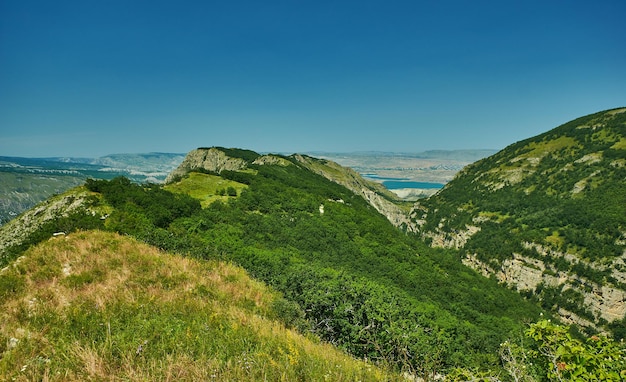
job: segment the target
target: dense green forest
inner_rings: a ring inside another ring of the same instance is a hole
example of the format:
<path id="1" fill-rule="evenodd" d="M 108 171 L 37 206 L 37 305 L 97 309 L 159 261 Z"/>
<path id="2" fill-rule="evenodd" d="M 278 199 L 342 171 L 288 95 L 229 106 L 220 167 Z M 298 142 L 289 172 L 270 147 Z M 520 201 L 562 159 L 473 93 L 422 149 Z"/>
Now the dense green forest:
<path id="1" fill-rule="evenodd" d="M 536 137 L 518 142 L 490 157 L 470 165 L 441 192 L 420 204 L 437 211 L 430 212 L 424 231 L 434 230 L 439 223 L 444 221 L 443 230 L 450 231 L 472 223 L 477 215 L 496 217 L 485 224 L 480 233 L 471 238 L 466 249 L 488 260 L 494 256 L 506 256 L 515 251 L 531 252 L 521 247 L 523 241 L 541 242 L 558 250 L 568 251 L 593 260 L 611 259 L 622 254 L 626 245 L 616 243 L 626 222 L 626 112 L 613 113 L 609 111 L 582 117 Z M 491 247 L 503 244 L 507 247 L 496 250 Z M 597 274 L 589 277 L 601 279 L 604 275 Z"/>
<path id="2" fill-rule="evenodd" d="M 496 154 L 468 166 L 440 192 L 427 200 L 420 201 L 413 212 L 414 219 L 423 222 L 418 230 L 425 236 L 441 235 L 450 238 L 472 226 L 478 228 L 459 248 L 463 255 L 472 256 L 496 269 L 506 260 L 516 254 L 539 261 L 546 268 L 544 272 L 549 275 L 568 275 L 573 279 L 567 282 L 575 287 L 540 284 L 527 294 L 548 309 L 564 308 L 595 324 L 611 328 L 623 339 L 623 330 L 619 330 L 620 321 L 609 323 L 584 302 L 583 291 L 592 289 L 591 285 L 578 286 L 582 283 L 609 286 L 621 290 L 626 290 L 623 276 L 616 276 L 616 271 L 623 273 L 620 262 L 626 250 L 624 235 L 626 227 L 626 114 L 622 108 L 581 117 L 540 135 L 513 144 Z"/>
<path id="3" fill-rule="evenodd" d="M 87 181 L 87 188 L 102 195 L 104 202 L 115 208 L 103 225 L 107 229 L 135 236 L 160 248 L 203 259 L 217 259 L 231 261 L 244 267 L 253 276 L 267 283 L 283 294 L 288 302 L 280 307 L 284 322 L 305 332 L 309 331 L 357 356 L 394 365 L 423 374 L 437 372 L 459 366 L 498 367 L 499 358 L 497 353 L 500 343 L 510 335 L 521 330 L 524 324 L 539 318 L 539 309 L 493 281 L 480 276 L 460 263 L 457 252 L 443 250 L 434 250 L 397 229 L 362 199 L 344 188 L 293 163 L 289 165 L 249 165 L 253 171 L 239 172 L 222 171 L 221 177 L 247 185 L 238 196 L 230 196 L 226 202 L 219 200 L 202 209 L 199 201 L 184 194 L 173 194 L 156 185 L 137 185 L 123 178 Z"/>

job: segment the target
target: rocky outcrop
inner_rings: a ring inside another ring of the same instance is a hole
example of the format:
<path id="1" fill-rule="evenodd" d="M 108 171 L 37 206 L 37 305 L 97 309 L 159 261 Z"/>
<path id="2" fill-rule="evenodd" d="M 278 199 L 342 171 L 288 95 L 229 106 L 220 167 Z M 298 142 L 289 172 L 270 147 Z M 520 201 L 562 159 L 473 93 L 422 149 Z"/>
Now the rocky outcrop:
<path id="1" fill-rule="evenodd" d="M 360 195 L 380 213 L 386 217 L 394 226 L 402 228 L 409 232 L 415 232 L 414 226 L 405 212 L 395 204 L 386 199 L 376 192 L 366 187 L 358 187 L 352 188 L 344 185 L 358 195 Z"/>
<path id="2" fill-rule="evenodd" d="M 90 207 L 89 199 L 91 195 L 88 191 L 78 188 L 61 195 L 50 198 L 15 218 L 0 228 L 0 264 L 5 262 L 7 253 L 10 248 L 21 245 L 34 233 L 42 227 L 45 223 L 63 216 L 68 216 L 73 213 L 85 209 L 94 216 L 103 212 Z"/>
<path id="3" fill-rule="evenodd" d="M 555 287 L 562 291 L 572 289 L 583 297 L 585 308 L 594 315 L 597 319 L 601 318 L 609 322 L 622 319 L 626 314 L 626 291 L 613 285 L 600 285 L 579 275 L 574 275 L 568 272 L 558 271 L 540 259 L 529 257 L 514 253 L 511 258 L 506 259 L 499 264 L 487 264 L 479 260 L 476 255 L 467 255 L 463 263 L 488 277 L 493 274 L 501 282 L 519 291 L 534 291 L 540 286 Z M 595 328 L 595 323 L 583 318 L 571 312 L 561 308 L 558 312 L 564 322 Z M 553 255 L 554 251 L 543 250 L 539 254 L 543 256 Z M 573 255 L 559 254 L 564 258 L 571 258 Z"/>
<path id="4" fill-rule="evenodd" d="M 279 156 L 273 155 L 269 154 L 271 155 L 263 155 L 259 157 L 253 161 L 253 164 L 258 165 L 273 165 L 286 166 L 291 165 L 291 162 L 284 158 Z"/>
<path id="5" fill-rule="evenodd" d="M 480 231 L 480 226 L 466 225 L 465 229 L 452 232 L 444 232 L 439 228 L 437 231 L 427 232 L 422 236 L 431 240 L 431 245 L 435 247 L 450 248 L 458 249 L 463 247 L 471 237 L 471 236 Z"/>
<path id="6" fill-rule="evenodd" d="M 243 159 L 230 157 L 218 148 L 213 147 L 211 148 L 201 148 L 190 151 L 181 164 L 166 177 L 165 184 L 170 183 L 191 171 L 198 170 L 203 170 L 218 173 L 218 174 L 225 170 L 234 171 L 242 170 L 247 167 L 247 162 Z"/>

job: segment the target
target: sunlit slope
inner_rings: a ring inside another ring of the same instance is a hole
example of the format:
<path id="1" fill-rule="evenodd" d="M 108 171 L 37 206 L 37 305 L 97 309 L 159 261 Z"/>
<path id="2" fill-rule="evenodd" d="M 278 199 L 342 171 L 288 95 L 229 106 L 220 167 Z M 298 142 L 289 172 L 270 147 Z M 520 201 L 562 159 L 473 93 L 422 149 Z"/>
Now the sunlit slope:
<path id="1" fill-rule="evenodd" d="M 0 273 L 0 380 L 185 380 L 189 381 L 208 380 L 232 381 L 255 380 L 324 380 L 343 381 L 366 380 L 394 380 L 398 378 L 363 362 L 356 361 L 328 345 L 309 340 L 284 327 L 279 321 L 289 309 L 289 303 L 260 283 L 249 278 L 243 269 L 222 262 L 193 260 L 165 253 L 127 237 L 99 231 L 88 231 L 53 238 L 30 249 Z"/>
<path id="2" fill-rule="evenodd" d="M 130 236 L 168 252 L 209 261 L 228 261 L 241 266 L 252 276 L 281 292 L 284 298 L 273 310 L 281 321 L 332 344 L 356 357 L 422 376 L 448 372 L 457 367 L 497 369 L 501 365 L 498 353 L 500 344 L 539 317 L 540 310 L 517 295 L 460 263 L 457 252 L 430 248 L 393 225 L 357 192 L 331 181 L 293 157 L 251 155 L 247 150 L 211 148 L 194 151 L 179 174 L 165 187 L 153 184 L 140 185 L 123 178 L 87 181 L 85 186 L 42 205 L 17 218 L 8 227 L 0 227 L 0 239 L 14 237 L 21 227 L 30 227 L 29 233 L 16 242 L 11 241 L 1 260 L 10 265 L 27 248 L 58 233 L 95 228 Z M 224 195 L 219 195 L 228 183 L 234 189 Z M 237 353 L 229 353 L 226 360 L 237 359 Z"/>
<path id="3" fill-rule="evenodd" d="M 522 291 L 530 292 L 547 308 L 552 308 L 566 320 L 592 327 L 613 322 L 609 327 L 617 328 L 626 311 L 626 107 L 598 113 L 577 119 L 540 135 L 514 144 L 494 155 L 468 166 L 438 194 L 415 205 L 412 214 L 413 221 L 419 225 L 419 232 L 438 246 L 462 248 L 466 263 L 487 274 L 491 274 Z"/>
<path id="4" fill-rule="evenodd" d="M 512 331 L 516 332 L 527 322 L 539 317 L 539 309 L 491 280 L 486 279 L 461 264 L 455 252 L 433 250 L 391 224 L 359 189 L 357 181 L 342 182 L 357 176 L 328 162 L 302 156 L 254 155 L 246 150 L 215 148 L 192 150 L 166 186 L 183 202 L 185 193 L 200 201 L 214 198 L 218 182 L 232 181 L 245 185 L 235 196 L 219 199 L 187 213 L 172 215 L 173 221 L 151 223 L 153 216 L 163 213 L 163 203 L 149 205 L 153 197 L 118 183 L 96 184 L 91 189 L 102 193 L 103 198 L 119 204 L 105 223 L 108 228 L 133 235 L 163 248 L 203 258 L 227 259 L 241 265 L 255 277 L 271 285 L 300 307 L 312 333 L 358 356 L 412 370 L 419 375 L 465 365 L 498 365 L 497 347 Z M 186 201 L 184 206 L 174 203 L 171 210 L 184 211 L 193 203 Z M 145 207 L 132 213 L 128 203 Z"/>

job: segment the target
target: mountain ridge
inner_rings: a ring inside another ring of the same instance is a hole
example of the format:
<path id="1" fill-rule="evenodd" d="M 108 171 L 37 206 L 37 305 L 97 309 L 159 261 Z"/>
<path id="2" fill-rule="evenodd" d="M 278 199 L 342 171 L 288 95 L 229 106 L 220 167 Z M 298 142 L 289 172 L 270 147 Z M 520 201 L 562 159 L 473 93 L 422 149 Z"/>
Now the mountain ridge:
<path id="1" fill-rule="evenodd" d="M 301 323 L 315 335 L 357 356 L 409 370 L 410 375 L 436 376 L 439 372 L 452 373 L 455 367 L 502 367 L 497 351 L 511 333 L 551 313 L 591 334 L 611 331 L 616 338 L 624 338 L 623 295 L 626 237 L 624 219 L 626 167 L 626 107 L 582 117 L 545 133 L 517 143 L 467 167 L 434 196 L 413 205 L 401 202 L 376 183 L 366 181 L 355 171 L 328 160 L 299 155 L 260 154 L 244 149 L 209 147 L 193 150 L 170 175 L 166 185 L 132 183 L 127 177 L 104 180 L 88 179 L 85 185 L 54 198 L 18 217 L 13 224 L 0 228 L 0 238 L 14 237 L 15 241 L 0 239 L 0 264 L 9 265 L 0 272 L 0 286 L 14 293 L 10 283 L 4 283 L 3 273 L 22 263 L 19 256 L 32 245 L 43 241 L 60 243 L 76 230 L 94 229 L 127 234 L 161 249 L 197 259 L 227 261 L 242 265 L 251 276 L 270 285 L 285 296 L 287 322 Z M 420 235 L 432 244 L 430 248 L 415 237 Z M 456 248 L 452 250 L 432 248 L 439 246 Z M 72 280 L 82 286 L 86 280 Z"/>
<path id="2" fill-rule="evenodd" d="M 458 248 L 464 253 L 464 262 L 486 275 L 494 275 L 503 283 L 542 300 L 546 307 L 557 301 L 557 312 L 565 321 L 592 327 L 621 322 L 626 312 L 626 277 L 624 263 L 626 256 L 626 145 L 626 108 L 617 108 L 578 118 L 537 136 L 520 141 L 489 157 L 469 165 L 433 197 L 416 203 L 410 215 L 421 236 L 431 241 L 434 246 Z"/>

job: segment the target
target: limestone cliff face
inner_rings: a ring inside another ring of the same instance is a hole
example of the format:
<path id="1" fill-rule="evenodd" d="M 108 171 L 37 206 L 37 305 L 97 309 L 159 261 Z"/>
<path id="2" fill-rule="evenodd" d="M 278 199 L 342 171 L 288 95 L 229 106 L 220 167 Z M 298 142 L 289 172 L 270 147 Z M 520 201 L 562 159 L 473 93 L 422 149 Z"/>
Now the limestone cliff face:
<path id="1" fill-rule="evenodd" d="M 626 148 L 626 108 L 619 108 L 581 117 L 537 136 L 515 143 L 495 154 L 468 166 L 433 197 L 416 202 L 409 214 L 418 233 L 436 246 L 460 249 L 465 257 L 465 264 L 488 276 L 492 276 L 516 289 L 532 293 L 565 321 L 592 327 L 624 319 L 626 314 Z"/>
<path id="2" fill-rule="evenodd" d="M 486 276 L 495 275 L 498 280 L 520 291 L 534 291 L 538 288 L 552 287 L 561 292 L 569 290 L 574 291 L 582 297 L 587 308 L 593 315 L 595 319 L 591 320 L 580 316 L 563 308 L 559 308 L 558 315 L 567 323 L 573 323 L 584 326 L 596 328 L 595 322 L 600 318 L 609 322 L 622 319 L 626 314 L 626 291 L 610 284 L 601 285 L 584 277 L 567 272 L 559 271 L 542 260 L 529 257 L 514 253 L 511 258 L 506 259 L 500 264 L 487 264 L 479 260 L 476 255 L 467 255 L 463 263 Z M 543 247 L 539 253 L 543 256 L 559 256 L 564 258 L 568 255 L 561 253 L 557 254 Z M 625 272 L 614 271 L 614 276 L 623 277 Z"/>
<path id="3" fill-rule="evenodd" d="M 165 183 L 170 183 L 174 180 L 186 174 L 190 171 L 201 169 L 217 173 L 220 173 L 225 170 L 236 171 L 243 169 L 247 166 L 247 162 L 243 159 L 230 157 L 223 151 L 218 148 L 213 147 L 211 148 L 201 148 L 190 151 L 181 164 L 171 173 L 167 177 Z"/>

